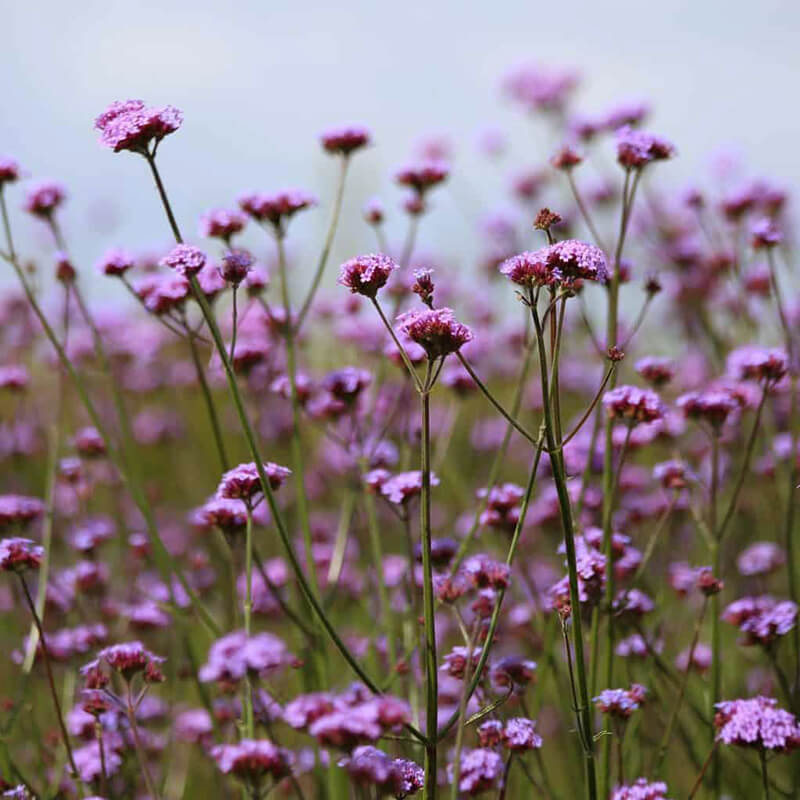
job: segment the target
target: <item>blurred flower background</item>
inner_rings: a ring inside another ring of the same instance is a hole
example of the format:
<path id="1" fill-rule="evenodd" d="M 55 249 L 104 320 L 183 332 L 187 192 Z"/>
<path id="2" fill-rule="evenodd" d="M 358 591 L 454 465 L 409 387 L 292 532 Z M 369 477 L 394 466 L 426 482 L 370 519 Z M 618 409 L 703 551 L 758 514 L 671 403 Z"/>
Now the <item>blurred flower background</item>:
<path id="1" fill-rule="evenodd" d="M 98 143 L 90 124 L 100 109 L 118 97 L 140 97 L 155 105 L 172 103 L 186 113 L 180 147 L 166 147 L 160 158 L 177 212 L 185 220 L 195 220 L 213 204 L 230 203 L 246 188 L 287 185 L 313 188 L 326 206 L 332 201 L 336 166 L 317 146 L 316 133 L 328 125 L 353 121 L 370 126 L 376 142 L 353 171 L 333 264 L 372 241 L 357 212 L 368 197 L 380 192 L 388 205 L 402 203 L 391 183 L 392 168 L 410 157 L 421 135 L 443 135 L 453 143 L 456 170 L 436 204 L 437 223 L 420 232 L 422 246 L 446 239 L 450 253 L 469 255 L 477 239 L 477 219 L 508 173 L 474 156 L 477 143 L 487 129 L 501 131 L 509 140 L 508 160 L 539 163 L 552 153 L 553 143 L 536 139 L 536 129 L 501 96 L 500 81 L 506 70 L 523 61 L 573 66 L 583 75 L 577 107 L 587 112 L 603 111 L 623 99 L 646 99 L 654 105 L 650 124 L 679 144 L 680 154 L 660 180 L 678 183 L 707 174 L 710 155 L 718 165 L 739 156 L 754 173 L 775 175 L 790 185 L 800 180 L 800 160 L 791 155 L 800 112 L 790 100 L 792 83 L 800 71 L 800 4 L 784 0 L 765 0 L 756 7 L 740 0 L 643 4 L 637 0 L 571 0 L 554 4 L 533 0 L 443 0 L 394 4 L 363 0 L 319 1 L 239 0 L 232 4 L 195 0 L 9 2 L 5 4 L 0 62 L 3 90 L 0 144 L 32 173 L 64 182 L 71 192 L 65 215 L 75 258 L 92 264 L 107 247 L 129 242 L 163 248 L 169 237 L 140 165 L 131 159 L 113 159 Z M 298 222 L 298 241 L 323 229 L 326 214 L 312 214 Z M 39 228 L 27 225 L 20 243 L 30 253 Z M 98 292 L 109 284 L 93 281 Z"/>

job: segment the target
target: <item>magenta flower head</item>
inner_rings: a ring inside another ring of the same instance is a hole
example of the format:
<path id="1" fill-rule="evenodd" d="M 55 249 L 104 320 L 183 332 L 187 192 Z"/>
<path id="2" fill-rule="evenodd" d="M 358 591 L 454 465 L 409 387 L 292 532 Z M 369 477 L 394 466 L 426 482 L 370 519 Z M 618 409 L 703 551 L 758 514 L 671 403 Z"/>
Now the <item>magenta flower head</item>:
<path id="1" fill-rule="evenodd" d="M 670 382 L 674 377 L 676 369 L 674 361 L 668 358 L 651 356 L 646 356 L 636 361 L 634 368 L 638 374 L 655 387 L 660 387 Z"/>
<path id="2" fill-rule="evenodd" d="M 115 152 L 126 150 L 144 155 L 154 155 L 156 147 L 164 137 L 176 131 L 181 126 L 183 119 L 182 112 L 171 106 L 159 107 L 146 107 L 143 101 L 139 100 L 115 101 L 95 120 L 95 127 L 100 133 L 100 142 Z"/>
<path id="3" fill-rule="evenodd" d="M 526 251 L 503 261 L 499 267 L 499 271 L 514 283 L 527 287 L 553 286 L 561 276 L 548 262 L 541 250 L 533 252 Z"/>
<path id="4" fill-rule="evenodd" d="M 741 552 L 737 558 L 736 563 L 740 574 L 745 576 L 766 575 L 778 569 L 785 563 L 786 557 L 782 548 L 771 542 L 764 541 L 754 543 Z"/>
<path id="5" fill-rule="evenodd" d="M 430 308 L 433 308 L 433 300 L 435 289 L 435 284 L 432 276 L 434 272 L 430 269 L 418 269 L 413 271 L 414 282 L 410 290 L 419 297 L 422 302 Z"/>
<path id="6" fill-rule="evenodd" d="M 536 723 L 534 720 L 518 717 L 520 718 L 512 718 L 506 721 L 502 735 L 503 743 L 507 749 L 513 752 L 524 752 L 530 750 L 542 748 L 542 739 L 536 731 Z"/>
<path id="7" fill-rule="evenodd" d="M 13 364 L 0 366 L 0 389 L 8 390 L 12 392 L 22 392 L 27 388 L 30 381 L 30 374 L 27 368 L 23 365 Z"/>
<path id="8" fill-rule="evenodd" d="M 3 571 L 20 573 L 30 570 L 38 570 L 44 556 L 44 549 L 29 539 L 15 537 L 0 540 L 0 567 Z"/>
<path id="9" fill-rule="evenodd" d="M 470 750 L 465 750 L 461 755 L 460 771 L 458 788 L 460 792 L 468 796 L 473 796 L 495 789 L 501 785 L 504 771 L 504 762 L 502 756 L 490 748 L 479 748 Z M 448 774 L 448 779 L 452 782 L 454 775 L 453 765 L 449 765 L 447 770 Z"/>
<path id="10" fill-rule="evenodd" d="M 365 220 L 368 224 L 375 226 L 381 225 L 384 221 L 385 217 L 385 209 L 383 204 L 379 198 L 373 196 L 365 205 L 362 212 Z"/>
<path id="11" fill-rule="evenodd" d="M 410 339 L 424 349 L 430 361 L 456 352 L 465 344 L 473 339 L 473 334 L 469 328 L 455 319 L 452 309 L 444 307 L 437 309 L 429 309 L 409 311 L 397 317 L 400 330 Z"/>
<path id="12" fill-rule="evenodd" d="M 640 707 L 643 697 L 641 687 L 634 685 L 629 690 L 619 689 L 605 689 L 597 696 L 592 699 L 600 712 L 622 719 L 627 719 Z"/>
<path id="13" fill-rule="evenodd" d="M 444 182 L 449 175 L 450 169 L 448 164 L 440 160 L 428 160 L 418 164 L 408 165 L 398 170 L 395 174 L 395 179 L 398 184 L 411 188 L 418 195 L 423 195 L 432 188 Z"/>
<path id="14" fill-rule="evenodd" d="M 774 383 L 782 379 L 788 370 L 788 357 L 783 349 L 769 349 L 756 346 L 745 346 L 736 349 L 728 355 L 726 366 L 728 374 L 736 380 L 750 380 L 767 383 Z"/>
<path id="15" fill-rule="evenodd" d="M 367 254 L 349 260 L 341 265 L 338 283 L 350 289 L 351 293 L 358 294 L 374 299 L 378 291 L 385 285 L 393 271 L 397 269 L 399 265 L 389 256 L 382 254 Z"/>
<path id="16" fill-rule="evenodd" d="M 326 152 L 336 155 L 350 156 L 354 151 L 369 146 L 371 139 L 370 132 L 366 127 L 358 125 L 350 125 L 329 129 L 321 134 L 320 139 L 323 147 Z"/>
<path id="17" fill-rule="evenodd" d="M 722 391 L 711 390 L 704 392 L 691 392 L 683 395 L 677 399 L 677 405 L 687 418 L 702 420 L 708 423 L 718 430 L 725 422 L 730 414 L 738 408 L 738 404 L 728 392 Z"/>
<path id="18" fill-rule="evenodd" d="M 617 131 L 617 160 L 625 169 L 640 169 L 654 161 L 671 158 L 675 153 L 674 145 L 662 137 L 632 128 L 628 126 L 624 126 Z"/>
<path id="19" fill-rule="evenodd" d="M 113 249 L 106 252 L 96 264 L 97 270 L 101 273 L 110 276 L 120 276 L 135 266 L 135 258 L 133 254 L 121 249 Z"/>
<path id="20" fill-rule="evenodd" d="M 262 488 L 257 468 L 254 462 L 241 464 L 225 473 L 222 478 L 217 491 L 217 496 L 226 499 L 239 499 L 247 501 L 251 501 L 257 496 L 261 494 Z M 265 462 L 263 468 L 270 484 L 270 488 L 274 490 L 279 488 L 291 473 L 290 469 L 271 462 Z"/>
<path id="21" fill-rule="evenodd" d="M 161 259 L 160 264 L 174 271 L 187 278 L 195 275 L 202 270 L 206 263 L 206 255 L 199 249 L 191 245 L 185 244 L 178 244 L 165 256 Z"/>
<path id="22" fill-rule="evenodd" d="M 612 793 L 610 800 L 669 800 L 666 793 L 668 789 L 666 783 L 660 781 L 654 782 L 649 782 L 644 778 L 640 777 L 634 783 L 617 786 Z"/>
<path id="23" fill-rule="evenodd" d="M 375 787 L 379 796 L 390 795 L 396 798 L 406 798 L 418 792 L 424 785 L 424 770 L 414 762 L 406 759 L 393 759 L 380 750 L 370 745 L 362 745 L 354 749 L 351 754 L 340 760 L 338 764 L 346 770 L 353 781 L 359 785 Z"/>
<path id="24" fill-rule="evenodd" d="M 583 160 L 583 155 L 576 149 L 569 145 L 564 145 L 551 157 L 551 163 L 554 168 L 566 171 L 571 169 L 580 164 Z"/>
<path id="25" fill-rule="evenodd" d="M 16 182 L 20 176 L 20 169 L 18 163 L 12 158 L 4 156 L 0 156 L 0 190 L 6 184 Z"/>
<path id="26" fill-rule="evenodd" d="M 283 224 L 300 211 L 315 206 L 318 200 L 312 195 L 302 190 L 290 189 L 269 194 L 263 193 L 251 193 L 241 196 L 238 201 L 240 207 L 243 212 L 259 223 L 269 223 L 278 231 L 282 230 Z"/>
<path id="27" fill-rule="evenodd" d="M 422 473 L 418 470 L 399 473 L 382 481 L 378 487 L 382 495 L 390 502 L 398 505 L 405 504 L 414 497 L 420 494 L 422 487 Z M 432 472 L 430 478 L 431 487 L 439 484 L 439 478 Z M 378 469 L 372 472 L 379 472 Z"/>
<path id="28" fill-rule="evenodd" d="M 717 729 L 717 740 L 726 744 L 780 752 L 788 752 L 800 747 L 800 726 L 793 714 L 777 707 L 777 701 L 773 698 L 758 696 L 749 699 L 739 699 L 716 703 L 717 712 L 714 718 L 714 725 Z"/>
<path id="29" fill-rule="evenodd" d="M 246 225 L 247 219 L 241 211 L 220 208 L 208 211 L 201 217 L 200 226 L 200 234 L 207 238 L 218 238 L 228 243 L 232 236 L 242 231 Z"/>
<path id="30" fill-rule="evenodd" d="M 225 280 L 232 285 L 237 286 L 246 278 L 254 262 L 252 255 L 247 250 L 231 250 L 223 256 L 220 268 L 220 273 Z"/>
<path id="31" fill-rule="evenodd" d="M 226 774 L 232 774 L 249 785 L 259 788 L 266 777 L 278 781 L 291 773 L 293 758 L 290 751 L 280 748 L 268 740 L 242 739 L 238 744 L 218 745 L 212 749 L 211 754 L 220 770 Z M 252 796 L 261 796 L 260 791 Z"/>
<path id="32" fill-rule="evenodd" d="M 11 526 L 24 527 L 43 515 L 44 511 L 44 503 L 37 498 L 28 496 L 9 494 L 11 495 L 0 495 L 0 530 Z"/>
<path id="33" fill-rule="evenodd" d="M 97 661 L 84 668 L 85 669 L 99 662 L 105 663 L 109 667 L 122 675 L 129 682 L 136 674 L 144 673 L 145 682 L 159 682 L 163 679 L 159 667 L 166 659 L 155 655 L 145 648 L 141 642 L 134 641 L 113 645 L 98 652 Z"/>
<path id="34" fill-rule="evenodd" d="M 603 395 L 602 402 L 610 418 L 616 418 L 624 420 L 632 424 L 653 422 L 662 418 L 664 411 L 660 398 L 656 393 L 648 389 L 641 389 L 635 386 L 623 385 L 614 388 Z"/>
<path id="35" fill-rule="evenodd" d="M 62 185 L 51 181 L 37 183 L 27 194 L 24 205 L 25 210 L 35 216 L 46 219 L 50 217 L 64 202 L 66 198 L 66 193 Z"/>
<path id="36" fill-rule="evenodd" d="M 773 248 L 783 241 L 783 234 L 774 221 L 769 218 L 763 218 L 754 224 L 751 233 L 751 242 L 754 249 Z"/>

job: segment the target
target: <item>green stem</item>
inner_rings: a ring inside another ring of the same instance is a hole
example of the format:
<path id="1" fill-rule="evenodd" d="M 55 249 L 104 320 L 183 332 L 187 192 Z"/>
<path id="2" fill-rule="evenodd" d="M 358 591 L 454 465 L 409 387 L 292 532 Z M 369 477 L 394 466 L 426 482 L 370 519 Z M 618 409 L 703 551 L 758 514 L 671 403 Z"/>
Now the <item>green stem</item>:
<path id="1" fill-rule="evenodd" d="M 252 622 L 252 607 L 253 541 L 253 527 L 252 510 L 247 502 L 246 507 L 245 567 L 245 576 L 246 584 L 244 608 L 244 622 L 245 632 L 248 638 L 251 634 Z M 254 717 L 252 680 L 248 672 L 246 679 L 244 702 L 245 714 L 245 725 L 248 738 L 254 738 Z"/>
<path id="2" fill-rule="evenodd" d="M 437 741 L 436 737 L 438 708 L 438 678 L 435 625 L 435 614 L 431 546 L 431 474 L 430 429 L 430 385 L 432 364 L 429 359 L 424 389 L 421 393 L 422 426 L 421 435 L 421 463 L 422 481 L 420 505 L 420 529 L 423 575 L 423 611 L 425 638 L 426 703 L 426 734 L 428 738 L 425 750 L 425 797 L 429 800 L 435 800 L 437 789 Z"/>
<path id="3" fill-rule="evenodd" d="M 340 217 L 347 173 L 350 160 L 348 156 L 343 156 L 341 163 L 341 167 L 331 219 L 312 283 L 305 299 L 300 308 L 295 325 L 295 332 L 299 331 L 311 308 L 314 297 L 319 287 L 330 253 Z"/>
<path id="4" fill-rule="evenodd" d="M 63 742 L 66 750 L 67 756 L 74 778 L 79 790 L 81 797 L 85 797 L 84 787 L 75 761 L 67 730 L 64 721 L 61 705 L 55 685 L 49 651 L 42 626 L 24 576 L 21 572 L 18 574 L 26 602 L 38 631 L 42 655 L 51 696 L 54 706 Z"/>
<path id="5" fill-rule="evenodd" d="M 529 299 L 531 313 L 535 329 L 539 353 L 540 369 L 545 422 L 545 433 L 551 456 L 552 472 L 557 491 L 566 551 L 570 592 L 572 632 L 577 676 L 579 705 L 576 711 L 577 721 L 585 757 L 587 798 L 594 800 L 598 797 L 594 761 L 592 723 L 584 651 L 580 600 L 572 513 L 563 461 L 563 453 L 557 452 L 556 424 L 552 417 L 552 411 L 549 396 L 548 370 L 544 336 L 533 295 Z"/>

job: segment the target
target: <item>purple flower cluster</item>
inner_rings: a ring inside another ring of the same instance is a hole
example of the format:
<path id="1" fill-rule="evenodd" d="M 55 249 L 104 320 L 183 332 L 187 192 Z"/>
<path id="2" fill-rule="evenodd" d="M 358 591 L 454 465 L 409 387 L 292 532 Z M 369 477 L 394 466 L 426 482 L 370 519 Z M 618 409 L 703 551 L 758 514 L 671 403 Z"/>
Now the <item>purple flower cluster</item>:
<path id="1" fill-rule="evenodd" d="M 452 309 L 446 308 L 415 310 L 401 314 L 397 319 L 401 332 L 418 345 L 423 348 L 429 360 L 435 360 L 456 352 L 465 344 L 473 340 L 472 331 L 465 325 L 456 320 Z"/>
<path id="2" fill-rule="evenodd" d="M 739 699 L 717 703 L 714 724 L 717 730 L 717 739 L 725 744 L 757 748 L 778 752 L 787 752 L 800 747 L 800 727 L 794 715 L 787 711 L 778 707 L 777 701 L 773 698 L 757 696 L 749 699 Z"/>
<path id="3" fill-rule="evenodd" d="M 171 105 L 159 108 L 146 106 L 142 100 L 114 101 L 95 121 L 95 127 L 100 133 L 101 142 L 115 152 L 126 150 L 146 155 L 153 144 L 157 145 L 164 137 L 178 130 L 183 120 L 183 114 Z"/>

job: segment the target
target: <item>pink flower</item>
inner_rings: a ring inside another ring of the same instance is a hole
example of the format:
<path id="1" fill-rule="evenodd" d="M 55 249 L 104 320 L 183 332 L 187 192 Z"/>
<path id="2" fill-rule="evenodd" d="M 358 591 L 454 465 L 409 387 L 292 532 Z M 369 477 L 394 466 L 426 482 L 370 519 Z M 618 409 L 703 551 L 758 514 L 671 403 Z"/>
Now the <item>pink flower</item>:
<path id="1" fill-rule="evenodd" d="M 157 145 L 164 137 L 178 130 L 183 120 L 182 113 L 171 105 L 160 108 L 146 107 L 142 100 L 115 101 L 95 121 L 95 128 L 101 132 L 101 142 L 115 152 L 126 150 L 143 154 L 147 154 L 152 143 Z"/>
<path id="2" fill-rule="evenodd" d="M 474 338 L 470 329 L 455 319 L 452 309 L 445 308 L 408 311 L 397 318 L 401 332 L 424 349 L 429 359 L 434 360 L 458 351 L 462 346 Z"/>
<path id="3" fill-rule="evenodd" d="M 385 285 L 392 272 L 398 268 L 398 264 L 390 257 L 382 254 L 368 254 L 351 259 L 341 265 L 338 283 L 350 289 L 351 293 L 358 294 L 371 298 L 375 298 L 379 289 Z"/>

